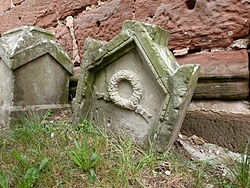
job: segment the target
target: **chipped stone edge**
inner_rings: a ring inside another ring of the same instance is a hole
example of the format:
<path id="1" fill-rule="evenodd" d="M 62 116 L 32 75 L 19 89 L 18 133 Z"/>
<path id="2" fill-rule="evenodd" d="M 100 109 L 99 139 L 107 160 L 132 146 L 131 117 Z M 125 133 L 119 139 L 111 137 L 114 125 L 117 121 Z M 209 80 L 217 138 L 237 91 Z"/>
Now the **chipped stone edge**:
<path id="1" fill-rule="evenodd" d="M 30 26 L 24 26 L 19 28 L 18 28 L 5 32 L 3 36 L 4 37 L 19 31 L 32 32 L 41 32 L 41 33 L 46 35 L 44 40 L 42 37 L 40 41 L 39 41 L 34 44 L 32 44 L 24 49 L 13 54 L 9 53 L 7 49 L 1 43 L 5 44 L 5 42 L 1 37 L 0 40 L 0 57 L 6 64 L 10 69 L 14 70 L 27 63 L 47 53 L 51 55 L 53 57 L 72 75 L 73 75 L 73 66 L 74 66 L 69 57 L 63 50 L 63 49 L 59 44 L 52 40 L 50 39 L 53 39 L 53 33 L 47 30 L 38 27 Z M 34 55 L 33 51 L 37 51 Z"/>
<path id="2" fill-rule="evenodd" d="M 147 144 L 155 150 L 161 152 L 163 152 L 170 148 L 177 137 L 186 113 L 187 108 L 190 102 L 196 84 L 198 79 L 199 65 L 187 65 L 179 66 L 179 65 L 170 51 L 166 47 L 169 37 L 169 32 L 160 27 L 147 24 L 136 21 L 129 21 L 124 22 L 121 33 L 115 37 L 108 43 L 88 38 L 85 42 L 85 51 L 84 58 L 81 64 L 81 74 L 79 80 L 75 99 L 73 101 L 72 106 L 74 114 L 74 119 L 77 123 L 82 118 L 81 115 L 82 110 L 86 112 L 88 111 L 86 103 L 86 91 L 91 85 L 91 70 L 106 61 L 106 59 L 116 51 L 124 47 L 126 43 L 130 44 L 134 42 L 135 47 L 136 46 L 140 45 L 149 60 L 151 65 L 149 67 L 156 73 L 158 78 L 163 84 L 159 85 L 170 93 L 176 91 L 170 98 L 171 101 L 166 101 L 160 121 L 162 121 L 157 125 L 152 125 L 151 132 L 149 136 Z M 186 87 L 178 89 L 179 84 L 184 84 Z M 182 75 L 184 73 L 188 76 L 184 78 Z M 165 40 L 161 40 L 162 36 Z"/>

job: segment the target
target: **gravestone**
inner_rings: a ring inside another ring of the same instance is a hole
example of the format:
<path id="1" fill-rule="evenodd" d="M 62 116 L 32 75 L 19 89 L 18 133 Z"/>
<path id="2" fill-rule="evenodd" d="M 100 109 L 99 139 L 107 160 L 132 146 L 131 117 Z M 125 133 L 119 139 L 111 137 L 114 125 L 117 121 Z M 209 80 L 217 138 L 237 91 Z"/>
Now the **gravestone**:
<path id="1" fill-rule="evenodd" d="M 110 132 L 129 135 L 135 142 L 145 148 L 152 147 L 157 151 L 166 151 L 174 142 L 181 127 L 189 103 L 196 85 L 198 76 L 199 65 L 187 65 L 179 66 L 171 52 L 166 48 L 169 37 L 169 32 L 158 26 L 146 24 L 136 21 L 126 21 L 123 25 L 122 32 L 109 42 L 104 42 L 88 38 L 85 42 L 85 52 L 83 61 L 81 65 L 81 73 L 77 89 L 76 97 L 73 102 L 73 109 L 76 121 L 87 119 L 92 122 L 95 126 L 101 126 Z"/>
<path id="2" fill-rule="evenodd" d="M 69 107 L 68 100 L 68 90 L 69 78 L 72 73 L 73 65 L 67 55 L 58 44 L 53 41 L 53 34 L 46 30 L 36 27 L 28 26 L 24 26 L 4 33 L 0 39 L 0 129 L 8 127 L 11 120 L 17 119 L 21 116 L 33 113 L 37 115 L 43 115 L 49 109 L 55 109 Z"/>

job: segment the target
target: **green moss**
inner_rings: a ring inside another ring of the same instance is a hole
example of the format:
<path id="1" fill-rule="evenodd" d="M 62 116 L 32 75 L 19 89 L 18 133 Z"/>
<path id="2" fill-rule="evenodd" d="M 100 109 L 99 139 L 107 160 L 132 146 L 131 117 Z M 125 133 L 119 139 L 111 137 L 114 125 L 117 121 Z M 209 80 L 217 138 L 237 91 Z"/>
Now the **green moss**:
<path id="1" fill-rule="evenodd" d="M 55 53 L 56 59 L 72 76 L 73 74 L 73 63 L 71 63 L 71 61 L 68 56 L 66 56 L 64 52 L 57 50 L 54 52 Z M 55 54 L 51 54 L 53 55 Z"/>
<path id="2" fill-rule="evenodd" d="M 144 63 L 147 63 L 152 71 L 157 74 L 156 79 L 160 79 L 160 87 L 164 88 L 166 96 L 163 107 L 159 111 L 161 117 L 156 125 L 149 125 L 152 129 L 148 131 L 148 135 L 154 143 L 153 144 L 157 151 L 166 151 L 174 141 L 181 126 L 185 112 L 197 80 L 198 70 L 193 66 L 180 67 L 172 54 L 165 46 L 169 39 L 169 32 L 158 26 L 146 24 L 136 21 L 127 21 L 123 23 L 122 33 L 107 43 L 96 42 L 90 39 L 88 41 L 88 47 L 84 55 L 84 60 L 81 66 L 82 74 L 78 85 L 76 101 L 75 102 L 76 106 L 74 111 L 77 113 L 78 118 L 86 117 L 92 101 L 93 100 L 92 91 L 95 79 L 100 79 L 96 73 L 125 54 L 130 50 L 134 48 L 141 51 L 140 55 L 142 55 L 145 59 Z"/>

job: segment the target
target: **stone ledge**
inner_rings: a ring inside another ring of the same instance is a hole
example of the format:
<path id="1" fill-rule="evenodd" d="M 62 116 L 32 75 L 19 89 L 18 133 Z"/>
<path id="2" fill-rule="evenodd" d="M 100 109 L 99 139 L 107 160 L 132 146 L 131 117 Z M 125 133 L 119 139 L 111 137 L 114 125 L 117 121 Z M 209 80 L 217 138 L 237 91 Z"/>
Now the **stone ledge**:
<path id="1" fill-rule="evenodd" d="M 185 55 L 187 56 L 177 57 L 177 61 L 181 64 L 201 64 L 201 69 L 197 86 L 193 98 L 196 99 L 235 99 L 247 99 L 249 96 L 249 83 L 248 56 L 247 49 L 242 49 L 244 50 L 239 50 L 215 52 L 211 52 L 191 54 Z"/>
<path id="2" fill-rule="evenodd" d="M 71 108 L 71 105 L 69 104 L 46 104 L 44 105 L 39 105 L 21 106 L 2 106 L 0 107 L 0 111 L 5 111 L 5 113 L 10 113 L 10 119 L 9 117 L 10 123 L 10 124 L 17 123 L 26 118 L 31 118 L 31 119 L 37 116 L 37 117 L 41 117 L 45 115 L 50 109 L 52 112 L 56 112 L 63 109 L 67 109 Z M 4 124 L 0 122 L 0 131 L 7 129 L 8 129 L 9 126 Z"/>
<path id="3" fill-rule="evenodd" d="M 205 139 L 211 143 L 217 144 L 221 146 L 237 152 L 243 151 L 245 145 L 247 141 L 250 137 L 250 108 L 249 102 L 243 101 L 193 101 L 189 107 L 182 127 L 181 132 L 189 136 L 196 135 Z"/>
<path id="4" fill-rule="evenodd" d="M 242 78 L 247 79 L 249 78 L 248 61 L 248 53 L 246 49 L 242 49 L 244 50 L 238 50 L 214 52 L 206 52 L 202 53 L 190 54 L 180 57 L 176 57 L 177 61 L 181 64 L 200 64 L 201 68 L 199 76 L 200 79 L 233 79 Z"/>

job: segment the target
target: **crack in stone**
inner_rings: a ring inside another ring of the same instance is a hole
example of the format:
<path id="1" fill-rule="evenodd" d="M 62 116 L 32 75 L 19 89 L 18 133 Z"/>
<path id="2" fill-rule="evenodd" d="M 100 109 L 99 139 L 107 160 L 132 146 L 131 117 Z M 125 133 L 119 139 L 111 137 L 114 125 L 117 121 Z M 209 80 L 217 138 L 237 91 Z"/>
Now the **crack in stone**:
<path id="1" fill-rule="evenodd" d="M 19 6 L 26 2 L 26 0 L 22 1 L 18 3 L 13 4 L 15 3 L 12 4 L 15 6 Z M 12 1 L 14 0 L 10 0 Z"/>
<path id="2" fill-rule="evenodd" d="M 72 16 L 74 18 L 78 17 L 79 15 L 86 12 L 86 13 L 91 10 L 94 9 L 96 9 L 104 5 L 109 2 L 111 1 L 109 0 L 105 0 L 107 1 L 99 1 L 95 4 L 89 4 L 83 7 L 76 9 L 72 10 L 74 11 L 73 14 L 68 15 L 68 16 Z M 60 18 L 63 19 L 65 18 Z"/>
<path id="3" fill-rule="evenodd" d="M 13 4 L 13 0 L 10 0 L 10 9 L 15 7 L 14 2 Z"/>
<path id="4" fill-rule="evenodd" d="M 165 3 L 161 3 L 159 7 L 157 8 L 155 13 L 152 18 L 155 19 L 161 15 L 163 14 L 167 14 L 171 11 L 177 8 L 178 8 L 185 3 L 185 1 L 181 1 L 181 2 L 177 4 L 175 3 L 171 3 L 167 4 Z"/>
<path id="5" fill-rule="evenodd" d="M 15 8 L 15 7 L 19 6 L 25 2 L 27 1 L 25 0 L 19 3 L 14 4 L 13 0 L 10 0 L 10 8 L 7 9 L 1 13 L 0 12 L 0 16 L 11 11 L 11 9 Z"/>

